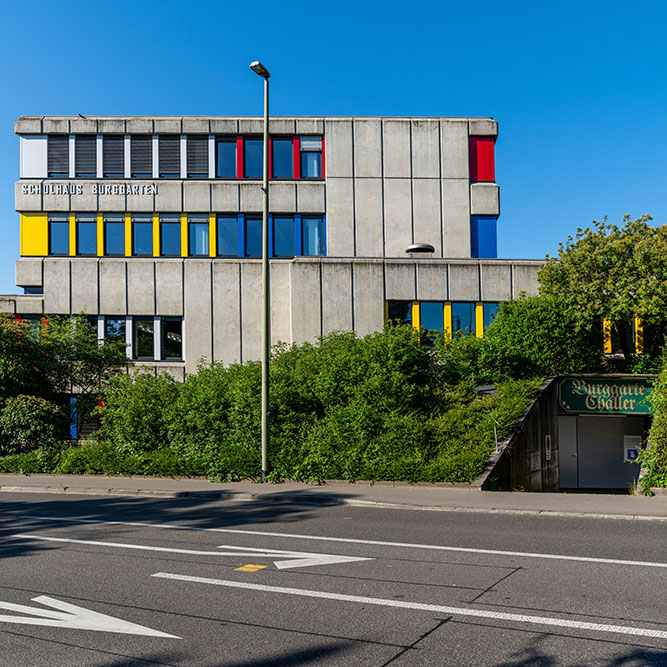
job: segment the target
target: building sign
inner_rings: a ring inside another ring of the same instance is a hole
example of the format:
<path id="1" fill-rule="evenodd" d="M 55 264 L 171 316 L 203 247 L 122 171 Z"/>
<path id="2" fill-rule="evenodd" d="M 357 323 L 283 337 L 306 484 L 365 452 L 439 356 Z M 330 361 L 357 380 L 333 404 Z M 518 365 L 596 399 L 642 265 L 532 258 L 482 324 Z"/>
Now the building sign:
<path id="1" fill-rule="evenodd" d="M 22 194 L 27 195 L 82 195 L 86 194 L 99 195 L 158 195 L 158 185 L 153 183 L 122 183 L 118 184 L 104 183 L 44 183 L 42 184 L 22 184 Z"/>
<path id="2" fill-rule="evenodd" d="M 638 454 L 642 444 L 642 436 L 632 435 L 624 435 L 624 451 L 623 462 L 634 462 L 637 460 Z"/>
<path id="3" fill-rule="evenodd" d="M 558 405 L 560 413 L 597 414 L 652 414 L 652 409 L 648 398 L 652 388 L 652 381 L 646 378 L 600 378 L 581 378 L 567 378 L 560 381 L 558 389 Z"/>

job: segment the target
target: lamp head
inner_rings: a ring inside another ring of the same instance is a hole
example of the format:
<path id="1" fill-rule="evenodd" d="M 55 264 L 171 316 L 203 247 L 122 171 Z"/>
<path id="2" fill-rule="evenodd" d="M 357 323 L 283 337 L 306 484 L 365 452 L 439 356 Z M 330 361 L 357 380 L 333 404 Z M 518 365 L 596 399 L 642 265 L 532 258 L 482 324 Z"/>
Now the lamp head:
<path id="1" fill-rule="evenodd" d="M 250 68 L 257 74 L 263 78 L 266 79 L 270 78 L 270 74 L 267 68 L 259 61 L 254 61 L 250 64 Z"/>

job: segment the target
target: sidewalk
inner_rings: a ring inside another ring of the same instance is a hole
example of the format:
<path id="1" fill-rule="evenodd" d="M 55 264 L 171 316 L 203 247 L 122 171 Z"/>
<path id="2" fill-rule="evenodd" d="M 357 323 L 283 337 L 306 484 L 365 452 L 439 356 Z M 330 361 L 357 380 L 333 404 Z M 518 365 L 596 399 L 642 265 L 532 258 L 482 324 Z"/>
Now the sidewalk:
<path id="1" fill-rule="evenodd" d="M 651 497 L 623 495 L 507 492 L 486 492 L 473 487 L 434 485 L 413 485 L 385 483 L 332 483 L 324 485 L 313 485 L 297 483 L 257 484 L 250 482 L 212 483 L 203 478 L 183 479 L 140 477 L 111 477 L 88 475 L 26 475 L 0 474 L 0 492 L 15 492 L 179 498 L 201 498 L 237 501 L 291 502 L 391 507 L 418 510 L 487 512 L 568 516 L 583 516 L 667 521 L 667 495 Z"/>

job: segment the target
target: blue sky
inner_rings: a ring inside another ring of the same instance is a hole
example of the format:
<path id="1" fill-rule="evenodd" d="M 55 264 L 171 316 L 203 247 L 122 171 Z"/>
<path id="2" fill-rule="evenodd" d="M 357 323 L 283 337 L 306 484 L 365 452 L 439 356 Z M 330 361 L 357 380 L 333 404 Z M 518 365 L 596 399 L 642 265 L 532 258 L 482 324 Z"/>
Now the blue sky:
<path id="1" fill-rule="evenodd" d="M 19 253 L 18 222 L 13 199 L 19 169 L 18 140 L 13 133 L 13 120 L 21 115 L 82 114 L 86 115 L 173 114 L 256 115 L 262 113 L 261 82 L 248 68 L 249 61 L 260 59 L 272 70 L 271 114 L 287 115 L 491 116 L 500 122 L 500 135 L 496 148 L 496 179 L 500 185 L 499 256 L 540 258 L 555 253 L 559 242 L 604 215 L 617 222 L 625 214 L 651 213 L 659 225 L 667 219 L 667 53 L 663 35 L 667 11 L 662 3 L 568 2 L 549 4 L 530 2 L 333 2 L 156 2 L 36 2 L 5 3 L 0 34 L 3 93 L 0 99 L 0 293 L 14 293 L 14 261 Z"/>

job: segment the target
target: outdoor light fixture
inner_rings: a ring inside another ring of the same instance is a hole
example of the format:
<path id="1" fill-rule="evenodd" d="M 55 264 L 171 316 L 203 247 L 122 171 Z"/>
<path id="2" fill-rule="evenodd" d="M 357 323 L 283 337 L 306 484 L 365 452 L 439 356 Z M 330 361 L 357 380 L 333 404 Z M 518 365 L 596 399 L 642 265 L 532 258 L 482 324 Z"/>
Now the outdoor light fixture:
<path id="1" fill-rule="evenodd" d="M 434 253 L 435 249 L 433 245 L 425 243 L 413 243 L 406 249 L 406 253 L 410 254 L 417 253 Z"/>
<path id="2" fill-rule="evenodd" d="M 267 68 L 259 61 L 255 61 L 250 64 L 250 68 L 257 74 L 265 79 L 270 78 L 270 74 Z"/>
<path id="3" fill-rule="evenodd" d="M 263 198 L 262 255 L 262 347 L 261 368 L 262 375 L 261 384 L 261 481 L 265 483 L 268 470 L 269 425 L 269 366 L 270 344 L 270 295 L 269 252 L 269 227 L 268 220 L 269 198 L 268 163 L 269 129 L 269 70 L 259 61 L 254 61 L 249 65 L 253 71 L 264 79 L 264 117 L 263 140 L 263 180 L 262 184 Z"/>

